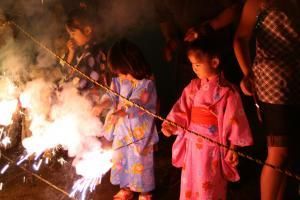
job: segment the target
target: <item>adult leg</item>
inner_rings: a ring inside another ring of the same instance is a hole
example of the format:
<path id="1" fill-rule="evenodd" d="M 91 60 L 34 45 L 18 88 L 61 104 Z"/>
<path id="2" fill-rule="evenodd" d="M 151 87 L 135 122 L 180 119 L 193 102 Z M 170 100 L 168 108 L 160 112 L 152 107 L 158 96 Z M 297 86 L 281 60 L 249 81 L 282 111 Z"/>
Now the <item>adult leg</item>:
<path id="1" fill-rule="evenodd" d="M 283 194 L 285 189 L 286 181 L 286 176 L 270 167 L 265 165 L 262 170 L 261 177 L 261 200 L 282 200 L 283 198 Z M 288 148 L 286 147 L 279 147 L 269 146 L 268 149 L 268 153 L 266 161 L 268 163 L 278 167 L 284 167 L 288 161 Z"/>

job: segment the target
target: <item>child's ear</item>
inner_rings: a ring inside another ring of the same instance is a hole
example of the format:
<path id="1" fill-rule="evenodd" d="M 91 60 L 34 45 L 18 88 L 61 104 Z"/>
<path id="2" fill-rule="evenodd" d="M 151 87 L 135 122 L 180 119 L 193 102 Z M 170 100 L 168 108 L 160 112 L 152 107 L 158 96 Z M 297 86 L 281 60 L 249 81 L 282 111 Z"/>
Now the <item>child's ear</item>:
<path id="1" fill-rule="evenodd" d="M 213 57 L 211 61 L 212 67 L 216 69 L 217 69 L 220 63 L 220 59 L 217 57 Z"/>
<path id="2" fill-rule="evenodd" d="M 92 30 L 91 26 L 85 26 L 84 29 L 84 34 L 88 36 L 91 35 L 92 31 Z"/>

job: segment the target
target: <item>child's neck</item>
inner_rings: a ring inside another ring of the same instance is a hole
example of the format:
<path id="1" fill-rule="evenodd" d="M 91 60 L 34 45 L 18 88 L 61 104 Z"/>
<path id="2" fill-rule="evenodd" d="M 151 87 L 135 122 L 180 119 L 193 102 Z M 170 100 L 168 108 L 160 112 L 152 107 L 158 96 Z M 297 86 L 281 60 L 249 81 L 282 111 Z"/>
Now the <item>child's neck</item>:
<path id="1" fill-rule="evenodd" d="M 127 74 L 127 79 L 134 82 L 138 80 L 134 78 L 131 74 Z"/>
<path id="2" fill-rule="evenodd" d="M 213 80 L 219 76 L 219 74 L 217 73 L 215 74 L 213 74 L 207 77 L 201 78 L 201 80 L 203 80 L 208 81 Z"/>

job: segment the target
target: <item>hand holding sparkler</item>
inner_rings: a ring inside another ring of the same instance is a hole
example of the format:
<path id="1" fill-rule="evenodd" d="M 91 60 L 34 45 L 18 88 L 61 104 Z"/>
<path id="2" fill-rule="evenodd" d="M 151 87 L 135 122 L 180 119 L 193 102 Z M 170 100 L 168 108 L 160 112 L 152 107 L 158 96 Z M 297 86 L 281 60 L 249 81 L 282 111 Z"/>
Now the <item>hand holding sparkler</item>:
<path id="1" fill-rule="evenodd" d="M 234 145 L 231 145 L 229 150 L 227 152 L 225 156 L 225 161 L 228 162 L 231 166 L 235 167 L 237 166 L 239 162 L 238 158 L 238 154 L 234 151 L 235 147 Z"/>
<path id="2" fill-rule="evenodd" d="M 164 121 L 162 125 L 162 129 L 161 130 L 163 134 L 167 137 L 169 137 L 174 134 L 177 130 L 178 128 L 174 125 L 166 121 Z"/>
<path id="3" fill-rule="evenodd" d="M 111 101 L 107 99 L 108 100 L 105 100 L 96 105 L 92 108 L 92 114 L 95 116 L 100 116 L 104 109 L 108 108 L 112 105 Z"/>
<path id="4" fill-rule="evenodd" d="M 122 109 L 120 109 L 112 113 L 108 116 L 108 123 L 111 124 L 116 124 L 120 118 L 124 117 L 128 114 Z"/>

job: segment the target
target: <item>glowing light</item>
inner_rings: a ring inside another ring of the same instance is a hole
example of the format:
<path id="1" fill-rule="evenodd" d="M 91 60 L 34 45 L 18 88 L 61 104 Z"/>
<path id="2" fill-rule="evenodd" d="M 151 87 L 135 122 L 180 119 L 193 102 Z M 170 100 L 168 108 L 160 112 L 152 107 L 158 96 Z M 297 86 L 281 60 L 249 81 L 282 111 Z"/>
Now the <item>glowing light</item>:
<path id="1" fill-rule="evenodd" d="M 3 187 L 3 183 L 1 181 L 0 186 L 0 191 L 2 191 Z"/>
<path id="2" fill-rule="evenodd" d="M 86 152 L 79 161 L 77 161 L 75 165 L 77 174 L 82 175 L 83 177 L 92 179 L 93 178 L 101 177 L 110 169 L 112 165 L 112 160 L 111 162 L 113 150 L 103 151 L 99 150 L 97 151 Z"/>
<path id="3" fill-rule="evenodd" d="M 77 192 L 81 193 L 81 199 L 84 200 L 86 196 L 86 194 L 88 190 L 91 192 L 95 189 L 96 185 L 101 183 L 101 180 L 104 174 L 110 169 L 112 165 L 112 161 L 111 160 L 113 151 L 109 150 L 107 151 L 99 150 L 100 149 L 93 151 L 85 153 L 80 160 L 75 162 L 75 165 L 77 174 L 79 174 L 83 176 L 83 177 L 76 181 L 73 186 L 70 195 L 70 197 L 74 197 Z"/>
<path id="4" fill-rule="evenodd" d="M 6 148 L 10 143 L 11 145 L 11 142 L 10 137 L 6 136 L 1 140 L 1 144 Z"/>
<path id="5" fill-rule="evenodd" d="M 13 100 L 1 100 L 0 103 L 0 108 L 1 112 L 0 119 L 0 125 L 8 126 L 9 125 L 12 123 L 12 116 L 15 111 L 17 107 L 18 101 L 15 99 L 11 99 Z"/>
<path id="6" fill-rule="evenodd" d="M 2 169 L 0 173 L 3 174 L 6 172 L 9 167 L 9 164 L 6 164 Z"/>
<path id="7" fill-rule="evenodd" d="M 88 188 L 91 193 L 94 189 L 95 189 L 96 185 L 101 182 L 101 178 L 93 178 L 89 179 L 85 178 L 80 178 L 82 179 L 77 180 L 74 184 L 72 188 L 72 191 L 69 196 L 72 198 L 74 198 L 76 193 L 77 192 L 81 193 L 81 199 L 84 200 L 88 191 Z"/>
<path id="8" fill-rule="evenodd" d="M 61 165 L 63 165 L 68 162 L 63 158 L 62 157 L 57 160 Z"/>
<path id="9" fill-rule="evenodd" d="M 30 157 L 31 154 L 27 154 L 26 156 L 21 156 L 19 162 L 18 160 L 17 165 L 19 165 Z"/>
<path id="10" fill-rule="evenodd" d="M 37 164 L 33 164 L 33 166 L 34 170 L 38 171 L 41 165 L 43 160 L 41 158 Z"/>
<path id="11" fill-rule="evenodd" d="M 0 108 L 1 112 L 0 119 L 0 125 L 7 126 L 11 124 L 12 122 L 12 116 L 13 114 L 16 110 L 18 103 L 18 101 L 16 97 L 16 88 L 12 81 L 5 77 L 0 77 Z"/>
<path id="12" fill-rule="evenodd" d="M 24 92 L 24 94 L 23 92 L 20 96 L 20 101 L 23 108 L 30 108 L 30 101 L 31 103 L 30 99 L 30 95 L 29 94 Z"/>

